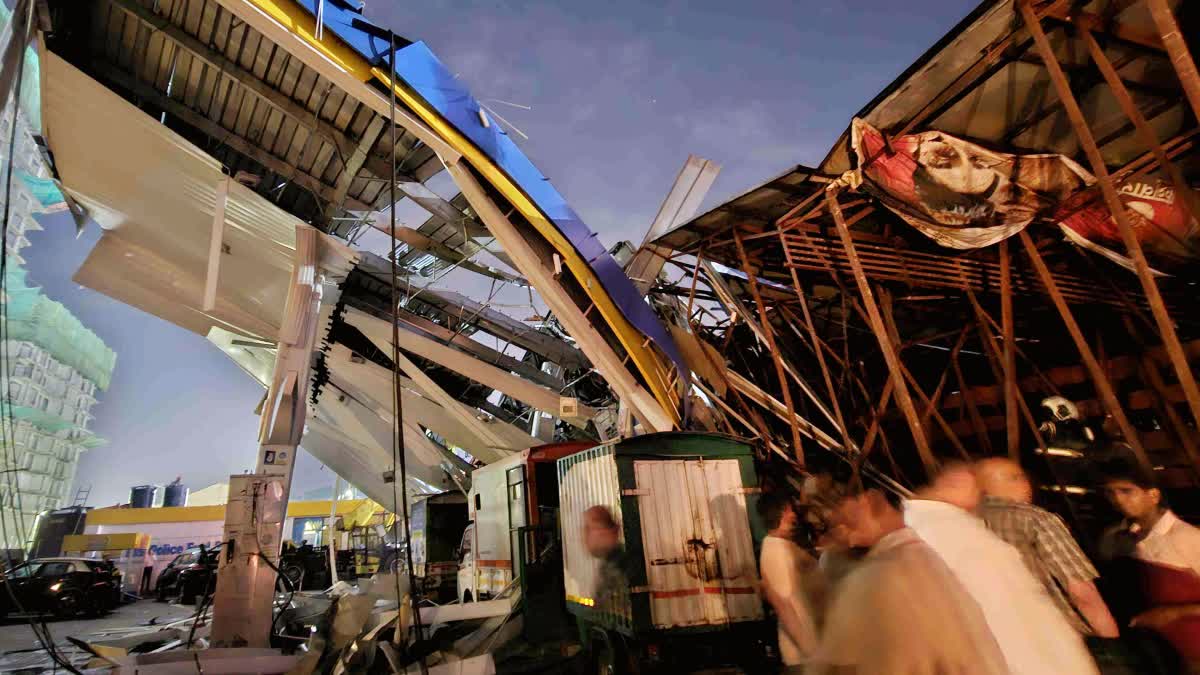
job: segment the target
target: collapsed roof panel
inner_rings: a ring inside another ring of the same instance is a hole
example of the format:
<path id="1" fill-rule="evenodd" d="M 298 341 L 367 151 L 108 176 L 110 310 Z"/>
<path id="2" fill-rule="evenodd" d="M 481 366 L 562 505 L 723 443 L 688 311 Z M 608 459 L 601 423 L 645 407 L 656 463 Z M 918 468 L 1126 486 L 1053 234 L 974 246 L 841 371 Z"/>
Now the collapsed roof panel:
<path id="1" fill-rule="evenodd" d="M 216 325 L 245 335 L 275 339 L 286 299 L 296 227 L 304 224 L 240 184 L 230 183 L 225 200 L 220 271 L 217 277 L 217 304 L 211 312 L 203 309 L 215 206 L 223 176 L 220 165 L 202 151 L 52 53 L 42 53 L 44 131 L 54 151 L 56 169 L 73 196 L 90 210 L 106 232 L 76 276 L 76 280 L 205 336 Z"/>
<path id="2" fill-rule="evenodd" d="M 333 221 L 344 209 L 368 211 L 380 208 L 387 195 L 385 176 L 390 175 L 390 138 L 383 115 L 266 37 L 214 0 L 200 2 L 128 0 L 98 0 L 86 4 L 51 3 L 56 9 L 52 48 L 108 85 L 135 98 L 144 107 L 187 136 L 208 141 L 200 144 L 266 197 L 305 220 L 339 230 L 353 221 Z M 402 178 L 420 183 L 442 169 L 431 150 L 406 131 L 398 129 L 396 153 Z"/>

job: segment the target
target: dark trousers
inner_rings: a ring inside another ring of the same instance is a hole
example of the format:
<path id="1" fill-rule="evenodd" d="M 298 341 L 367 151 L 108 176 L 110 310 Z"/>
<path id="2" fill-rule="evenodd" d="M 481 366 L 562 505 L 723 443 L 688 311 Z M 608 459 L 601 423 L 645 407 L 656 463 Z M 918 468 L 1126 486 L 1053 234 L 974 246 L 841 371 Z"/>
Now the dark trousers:
<path id="1" fill-rule="evenodd" d="M 140 595 L 145 597 L 151 594 L 151 579 L 153 575 L 153 566 L 144 566 L 140 586 Z"/>

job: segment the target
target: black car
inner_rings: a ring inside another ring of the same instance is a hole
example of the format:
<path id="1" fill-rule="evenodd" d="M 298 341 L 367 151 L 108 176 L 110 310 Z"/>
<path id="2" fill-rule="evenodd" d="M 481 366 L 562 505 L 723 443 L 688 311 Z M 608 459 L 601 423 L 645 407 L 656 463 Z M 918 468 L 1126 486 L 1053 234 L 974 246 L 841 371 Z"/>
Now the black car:
<path id="1" fill-rule="evenodd" d="M 98 615 L 115 607 L 120 599 L 121 575 L 111 562 L 80 558 L 44 558 L 30 561 L 8 570 L 0 580 L 0 617 L 21 610 L 32 613 L 51 613 L 64 618 L 87 614 Z"/>
<path id="2" fill-rule="evenodd" d="M 166 601 L 176 599 L 182 604 L 193 604 L 215 589 L 217 570 L 221 545 L 210 548 L 201 547 L 189 549 L 178 555 L 160 572 L 156 582 L 156 596 L 159 601 Z"/>

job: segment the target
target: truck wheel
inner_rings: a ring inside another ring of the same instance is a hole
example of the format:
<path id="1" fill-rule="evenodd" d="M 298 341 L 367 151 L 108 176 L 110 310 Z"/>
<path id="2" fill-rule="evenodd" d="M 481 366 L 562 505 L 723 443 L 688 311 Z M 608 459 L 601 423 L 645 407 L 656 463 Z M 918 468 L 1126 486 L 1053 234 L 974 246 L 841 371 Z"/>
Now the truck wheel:
<path id="1" fill-rule="evenodd" d="M 623 647 L 619 639 L 614 639 L 608 632 L 601 629 L 593 629 L 591 636 L 591 656 L 589 660 L 590 667 L 588 672 L 598 675 L 632 675 L 637 673 L 636 664 L 632 663 L 628 653 Z"/>
<path id="2" fill-rule="evenodd" d="M 592 661 L 593 667 L 591 672 L 597 675 L 617 675 L 616 666 L 616 659 L 612 645 L 605 640 L 597 640 L 593 647 L 593 652 Z"/>

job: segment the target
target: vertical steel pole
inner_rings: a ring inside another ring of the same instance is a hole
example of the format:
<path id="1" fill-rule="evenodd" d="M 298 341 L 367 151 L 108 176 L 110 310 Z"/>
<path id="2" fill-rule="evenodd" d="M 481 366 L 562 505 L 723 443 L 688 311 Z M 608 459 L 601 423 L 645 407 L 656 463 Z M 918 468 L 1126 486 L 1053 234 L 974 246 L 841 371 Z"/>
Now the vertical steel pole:
<path id="1" fill-rule="evenodd" d="M 1121 201 L 1096 142 L 1045 33 L 1027 0 L 1020 0 L 1020 9 L 1048 71 L 1063 106 L 1078 136 L 1080 143 L 1097 178 L 1107 206 L 1118 226 L 1129 256 L 1133 263 L 1172 365 L 1183 389 L 1194 419 L 1200 424 L 1200 389 L 1193 374 L 1169 313 L 1145 256 L 1135 230 Z M 1025 248 L 1030 249 L 1033 243 L 1029 239 Z"/>
<path id="2" fill-rule="evenodd" d="M 1007 451 L 1010 458 L 1016 462 L 1019 458 L 1019 432 L 1017 402 L 1018 391 L 1016 381 L 1014 321 L 1012 299 L 1011 264 L 1008 241 L 1004 240 L 999 244 L 1001 307 L 1001 319 L 1003 338 L 1003 372 L 1004 376 L 1003 389 Z"/>
<path id="3" fill-rule="evenodd" d="M 1157 27 L 1170 60 L 1177 74 L 1195 116 L 1200 120 L 1200 73 L 1183 37 L 1181 30 L 1170 7 L 1165 0 L 1146 0 L 1152 17 Z M 1181 0 L 1181 4 L 1187 2 L 1195 0 Z"/>
<path id="4" fill-rule="evenodd" d="M 939 464 L 931 451 L 928 439 L 909 392 L 895 347 L 890 338 L 866 275 L 860 261 L 852 238 L 834 192 L 829 190 L 826 194 L 826 203 L 833 217 L 867 313 L 870 325 L 876 337 L 889 370 L 894 389 L 894 395 L 910 429 L 917 450 L 928 475 L 933 476 Z"/>
<path id="5" fill-rule="evenodd" d="M 769 317 L 756 280 L 756 273 L 750 264 L 740 234 L 735 228 L 733 232 L 734 241 L 748 279 L 748 284 L 757 307 L 762 325 L 762 332 L 773 361 L 782 392 L 783 401 L 786 407 L 793 440 L 793 451 L 800 466 L 804 467 L 804 454 L 796 419 L 795 409 L 791 395 L 789 382 L 774 337 L 774 331 L 771 326 Z"/>

